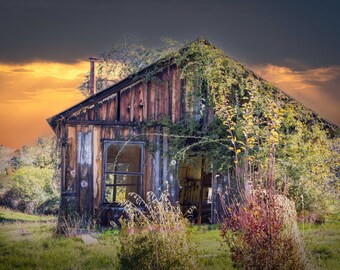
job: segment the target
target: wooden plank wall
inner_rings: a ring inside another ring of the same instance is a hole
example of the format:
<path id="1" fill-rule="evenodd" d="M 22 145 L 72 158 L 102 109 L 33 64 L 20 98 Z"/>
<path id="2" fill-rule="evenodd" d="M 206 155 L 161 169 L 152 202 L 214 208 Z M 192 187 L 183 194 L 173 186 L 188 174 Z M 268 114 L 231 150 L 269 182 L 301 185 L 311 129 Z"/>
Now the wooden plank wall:
<path id="1" fill-rule="evenodd" d="M 157 193 L 164 185 L 165 180 L 172 182 L 174 175 L 168 168 L 169 164 L 166 154 L 168 147 L 168 138 L 158 135 L 167 132 L 159 127 L 148 127 L 144 129 L 145 134 L 142 134 L 142 130 L 133 123 L 146 122 L 152 120 L 160 120 L 164 117 L 168 117 L 174 122 L 179 121 L 184 115 L 187 106 L 184 101 L 185 89 L 183 82 L 180 78 L 180 71 L 175 65 L 164 69 L 155 79 L 147 82 L 140 81 L 121 90 L 119 94 L 115 93 L 101 101 L 88 107 L 77 113 L 70 116 L 66 120 L 76 120 L 75 124 L 66 125 L 66 143 L 63 147 L 63 172 L 62 193 L 69 192 L 73 193 L 78 204 L 78 209 L 83 213 L 99 215 L 101 211 L 103 179 L 103 140 L 127 140 L 133 137 L 135 141 L 147 141 L 144 157 L 144 194 L 151 190 Z M 156 145 L 158 150 L 153 154 L 149 149 L 155 149 Z M 113 126 L 108 124 L 114 122 L 118 123 Z M 125 126 L 129 122 L 133 126 Z M 120 95 L 120 101 L 117 100 Z"/>
<path id="2" fill-rule="evenodd" d="M 62 185 L 62 191 L 65 192 L 76 192 L 76 187 L 77 165 L 77 130 L 75 126 L 68 126 L 67 129 L 67 141 L 66 146 L 64 151 L 65 155 L 65 164 L 66 168 L 65 173 L 65 178 L 64 185 Z"/>
<path id="3" fill-rule="evenodd" d="M 185 89 L 184 82 L 180 77 L 180 69 L 174 65 L 165 69 L 152 79 L 146 82 L 140 81 L 132 85 L 120 90 L 120 107 L 118 104 L 118 95 L 115 93 L 96 104 L 83 109 L 79 112 L 69 117 L 70 120 L 91 121 L 107 121 L 130 122 L 146 122 L 150 120 L 160 120 L 164 117 L 168 116 L 174 122 L 179 121 L 184 115 L 185 111 L 188 111 L 185 97 Z M 119 113 L 117 112 L 119 106 Z M 120 115 L 119 119 L 116 118 Z"/>

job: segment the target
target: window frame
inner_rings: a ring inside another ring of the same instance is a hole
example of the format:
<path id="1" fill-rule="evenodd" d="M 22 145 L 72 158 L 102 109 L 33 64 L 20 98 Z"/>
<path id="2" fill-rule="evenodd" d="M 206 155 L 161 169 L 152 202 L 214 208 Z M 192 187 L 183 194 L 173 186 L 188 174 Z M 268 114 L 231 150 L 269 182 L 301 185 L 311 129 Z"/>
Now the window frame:
<path id="1" fill-rule="evenodd" d="M 124 176 L 126 175 L 131 176 L 135 176 L 140 177 L 140 184 L 136 186 L 140 188 L 137 194 L 144 198 L 144 168 L 145 142 L 141 141 L 127 141 L 107 140 L 103 140 L 104 151 L 103 152 L 103 164 L 102 169 L 103 167 L 102 184 L 103 182 L 102 189 L 103 187 L 102 194 L 102 204 L 109 205 L 118 206 L 119 202 L 115 201 L 111 202 L 106 201 L 105 196 L 107 186 L 113 187 L 114 191 L 114 198 L 116 201 L 116 187 L 122 186 L 125 187 L 131 186 L 135 186 L 131 184 L 116 184 L 114 179 L 114 184 L 106 185 L 106 179 L 107 175 L 111 175 Z M 118 144 L 116 145 L 123 144 L 125 148 L 125 146 L 132 145 L 139 145 L 141 153 L 140 152 L 141 157 L 140 166 L 140 172 L 113 172 L 107 170 L 108 150 L 109 146 L 113 144 Z"/>

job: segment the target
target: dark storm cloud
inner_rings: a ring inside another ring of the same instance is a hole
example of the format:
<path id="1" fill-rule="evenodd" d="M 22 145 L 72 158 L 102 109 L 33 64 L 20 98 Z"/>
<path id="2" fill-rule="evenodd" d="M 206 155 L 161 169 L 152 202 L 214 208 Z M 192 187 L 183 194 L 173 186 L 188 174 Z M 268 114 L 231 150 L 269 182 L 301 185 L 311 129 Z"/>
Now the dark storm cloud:
<path id="1" fill-rule="evenodd" d="M 107 0 L 89 1 L 85 0 L 0 0 L 0 31 L 1 35 L 0 52 L 0 61 L 16 63 L 35 60 L 73 62 L 93 54 L 98 54 L 121 40 L 124 35 L 136 36 L 144 40 L 146 45 L 155 45 L 159 37 L 171 37 L 182 41 L 195 39 L 199 36 L 205 36 L 232 56 L 242 61 L 254 63 L 281 63 L 286 59 L 294 59 L 310 66 L 318 66 L 339 65 L 340 59 L 338 49 L 340 45 L 340 29 L 338 22 L 339 1 L 272 1 L 266 0 L 254 1 L 174 0 L 170 1 L 152 0 L 124 0 L 119 1 Z"/>

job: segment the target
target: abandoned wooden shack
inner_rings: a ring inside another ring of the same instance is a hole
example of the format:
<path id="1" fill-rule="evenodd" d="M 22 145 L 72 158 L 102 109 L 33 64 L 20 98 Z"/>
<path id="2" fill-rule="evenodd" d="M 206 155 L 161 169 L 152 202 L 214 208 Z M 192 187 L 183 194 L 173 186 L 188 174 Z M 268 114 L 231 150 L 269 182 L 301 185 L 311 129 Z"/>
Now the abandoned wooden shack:
<path id="1" fill-rule="evenodd" d="M 91 62 L 91 96 L 70 108 L 52 117 L 48 121 L 58 138 L 61 146 L 61 212 L 65 214 L 70 212 L 96 218 L 104 225 L 117 220 L 122 214 L 120 203 L 127 199 L 133 199 L 127 194 L 134 192 L 145 198 L 148 191 L 152 191 L 157 195 L 166 188 L 169 192 L 171 201 L 180 203 L 183 211 L 194 205 L 197 210 L 195 222 L 216 222 L 216 211 L 219 206 L 218 194 L 221 192 L 222 176 L 214 167 L 214 161 L 203 154 L 192 155 L 190 161 L 184 160 L 179 161 L 168 154 L 174 138 L 170 136 L 167 122 L 175 124 L 190 116 L 203 128 L 213 117 L 214 111 L 206 101 L 207 89 L 202 95 L 202 89 L 195 93 L 195 85 L 188 84 L 185 77 L 181 76 L 182 71 L 176 60 L 193 45 L 202 43 L 206 46 L 213 46 L 203 39 L 198 39 L 169 57 L 162 59 L 100 92 L 95 92 L 94 58 L 90 58 Z"/>
<path id="2" fill-rule="evenodd" d="M 47 120 L 60 141 L 61 149 L 61 212 L 75 212 L 81 215 L 93 216 L 99 219 L 103 224 L 107 224 L 112 220 L 117 220 L 122 213 L 119 203 L 127 199 L 130 192 L 134 192 L 144 197 L 148 191 L 152 191 L 157 195 L 168 187 L 172 202 L 179 201 L 184 210 L 193 204 L 197 207 L 199 214 L 199 222 L 213 220 L 213 204 L 212 195 L 217 186 L 213 186 L 214 178 L 210 168 L 204 165 L 204 158 L 198 157 L 195 164 L 177 163 L 168 156 L 168 149 L 171 139 L 167 135 L 167 129 L 161 124 L 161 120 L 166 118 L 175 123 L 194 111 L 186 101 L 185 97 L 186 89 L 185 80 L 180 77 L 181 70 L 171 58 L 163 59 L 139 72 L 100 92 L 94 93 L 88 98 L 68 109 Z M 94 67 L 95 59 L 91 59 L 91 89 L 95 86 Z M 151 72 L 156 80 L 146 78 Z M 207 114 L 212 112 L 207 110 Z"/>

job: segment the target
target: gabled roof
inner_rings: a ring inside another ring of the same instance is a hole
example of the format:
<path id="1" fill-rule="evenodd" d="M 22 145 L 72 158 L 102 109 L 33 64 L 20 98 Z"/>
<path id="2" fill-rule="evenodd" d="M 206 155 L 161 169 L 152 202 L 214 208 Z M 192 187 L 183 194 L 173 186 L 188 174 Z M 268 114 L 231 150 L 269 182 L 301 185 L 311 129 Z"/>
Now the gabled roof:
<path id="1" fill-rule="evenodd" d="M 58 121 L 62 120 L 83 109 L 84 108 L 91 106 L 97 103 L 115 93 L 141 80 L 151 73 L 151 74 L 155 74 L 159 71 L 175 62 L 176 55 L 180 55 L 190 48 L 193 44 L 202 44 L 210 46 L 213 48 L 217 48 L 204 38 L 198 38 L 198 39 L 188 44 L 174 53 L 171 53 L 163 58 L 133 74 L 130 75 L 124 79 L 105 89 L 92 95 L 84 100 L 65 110 L 55 115 L 47 120 L 50 126 L 54 129 L 56 126 Z M 262 81 L 266 81 L 251 70 L 241 64 L 237 60 L 231 59 L 241 65 L 245 72 L 249 73 L 256 78 Z M 301 103 L 290 97 L 287 93 L 286 93 L 275 87 L 275 89 L 279 91 L 285 95 L 288 99 L 293 100 L 297 103 Z M 331 126 L 335 125 L 323 119 L 322 120 L 323 122 L 331 125 Z M 318 115 L 313 112 L 316 117 Z"/>
<path id="2" fill-rule="evenodd" d="M 175 59 L 171 52 L 169 55 L 142 69 L 136 73 L 130 75 L 124 79 L 105 89 L 92 95 L 79 103 L 47 119 L 49 124 L 53 129 L 56 125 L 57 121 L 61 120 L 86 107 L 90 106 L 111 95 L 142 79 L 145 76 L 151 72 L 155 72 L 167 66 L 172 64 Z M 203 38 L 198 38 L 198 39 L 188 44 L 176 52 L 180 54 L 189 48 L 192 44 L 197 43 L 202 43 L 214 47 L 213 45 Z"/>

